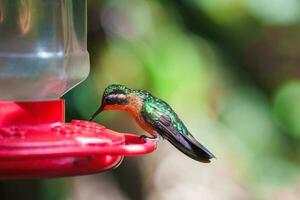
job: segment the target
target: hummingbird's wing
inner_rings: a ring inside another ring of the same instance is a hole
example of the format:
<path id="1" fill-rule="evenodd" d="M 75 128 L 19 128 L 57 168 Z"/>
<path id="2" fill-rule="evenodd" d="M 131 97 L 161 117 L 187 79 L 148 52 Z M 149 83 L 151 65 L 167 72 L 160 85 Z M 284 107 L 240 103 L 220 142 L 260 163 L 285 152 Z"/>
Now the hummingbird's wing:
<path id="1" fill-rule="evenodd" d="M 147 103 L 143 105 L 142 112 L 142 116 L 145 121 L 153 126 L 158 133 L 164 138 L 171 142 L 175 147 L 185 154 L 194 159 L 203 162 L 210 162 L 209 159 L 216 157 L 194 138 L 187 130 L 183 123 L 178 118 L 175 123 L 169 115 L 174 115 L 177 119 L 177 116 L 171 108 L 166 109 L 165 107 L 162 109 L 158 103 Z"/>

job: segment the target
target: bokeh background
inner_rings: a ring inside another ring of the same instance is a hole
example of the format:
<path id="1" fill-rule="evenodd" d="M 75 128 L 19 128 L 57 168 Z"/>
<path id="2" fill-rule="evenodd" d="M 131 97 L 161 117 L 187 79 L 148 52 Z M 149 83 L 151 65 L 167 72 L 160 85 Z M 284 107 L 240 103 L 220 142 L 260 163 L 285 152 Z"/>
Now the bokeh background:
<path id="1" fill-rule="evenodd" d="M 129 87 L 147 89 L 153 94 L 165 100 L 173 107 L 195 137 L 216 155 L 217 159 L 208 164 L 199 163 L 186 157 L 165 141 L 160 143 L 158 149 L 151 154 L 142 157 L 128 158 L 116 169 L 102 174 L 70 178 L 24 181 L 0 181 L 0 199 L 30 199 L 119 200 L 182 200 L 245 200 L 251 199 L 272 200 L 297 200 L 300 195 L 300 54 L 300 1 L 296 0 L 181 0 L 171 1 L 121 0 L 88 0 L 88 49 L 91 61 L 91 71 L 88 79 L 63 96 L 67 103 L 67 119 L 88 119 L 98 106 L 104 88 L 111 83 L 120 83 Z M 116 112 L 105 112 L 95 120 L 114 130 L 141 134 L 145 134 L 126 113 Z"/>

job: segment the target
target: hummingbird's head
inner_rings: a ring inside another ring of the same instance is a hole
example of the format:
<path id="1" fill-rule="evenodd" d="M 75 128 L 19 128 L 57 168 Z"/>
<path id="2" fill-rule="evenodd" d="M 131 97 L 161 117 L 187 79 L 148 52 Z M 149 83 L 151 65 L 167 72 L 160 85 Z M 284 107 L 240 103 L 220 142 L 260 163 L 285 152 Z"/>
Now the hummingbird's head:
<path id="1" fill-rule="evenodd" d="M 90 120 L 94 119 L 94 117 L 104 110 L 120 110 L 124 107 L 129 103 L 127 99 L 127 95 L 131 93 L 131 90 L 128 88 L 122 85 L 117 84 L 113 84 L 111 85 L 110 85 L 105 89 L 103 94 L 101 106 L 99 108 L 95 113 Z"/>
<path id="2" fill-rule="evenodd" d="M 131 90 L 128 88 L 122 85 L 116 84 L 112 84 L 114 85 L 109 85 L 104 91 L 102 99 L 102 105 L 103 110 L 115 110 L 119 108 L 128 104 L 127 95 L 130 94 Z"/>

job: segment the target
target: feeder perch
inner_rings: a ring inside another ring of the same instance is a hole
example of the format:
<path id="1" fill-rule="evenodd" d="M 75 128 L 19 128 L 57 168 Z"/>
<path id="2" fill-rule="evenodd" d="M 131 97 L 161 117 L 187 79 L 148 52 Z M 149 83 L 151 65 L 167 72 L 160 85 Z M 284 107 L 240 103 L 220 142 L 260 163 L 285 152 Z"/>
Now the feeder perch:
<path id="1" fill-rule="evenodd" d="M 57 1 L 45 0 L 34 3 L 30 1 L 14 0 L 16 1 L 4 1 L 0 3 L 0 178 L 36 178 L 69 176 L 96 173 L 111 169 L 118 166 L 124 157 L 142 155 L 153 151 L 157 147 L 154 142 L 141 139 L 137 135 L 119 133 L 108 129 L 97 123 L 79 120 L 73 120 L 66 124 L 64 115 L 65 111 L 64 101 L 58 98 L 87 77 L 89 70 L 89 57 L 86 48 L 86 0 L 61 0 Z"/>

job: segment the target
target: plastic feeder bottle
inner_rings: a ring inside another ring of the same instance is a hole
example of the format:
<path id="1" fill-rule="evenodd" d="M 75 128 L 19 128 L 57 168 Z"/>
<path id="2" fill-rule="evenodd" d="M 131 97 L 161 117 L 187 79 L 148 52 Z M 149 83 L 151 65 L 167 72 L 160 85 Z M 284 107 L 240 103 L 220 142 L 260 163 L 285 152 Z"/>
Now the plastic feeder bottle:
<path id="1" fill-rule="evenodd" d="M 141 155 L 153 151 L 156 147 L 155 143 L 143 140 L 134 135 L 117 133 L 93 122 L 74 120 L 69 123 L 65 123 L 64 114 L 64 101 L 58 98 L 87 77 L 89 72 L 89 57 L 86 47 L 86 0 L 49 0 L 37 1 L 10 0 L 0 2 L 0 178 L 24 178 L 64 176 L 87 174 L 100 172 L 117 166 L 122 160 L 124 156 L 130 156 Z"/>

